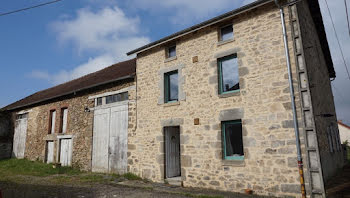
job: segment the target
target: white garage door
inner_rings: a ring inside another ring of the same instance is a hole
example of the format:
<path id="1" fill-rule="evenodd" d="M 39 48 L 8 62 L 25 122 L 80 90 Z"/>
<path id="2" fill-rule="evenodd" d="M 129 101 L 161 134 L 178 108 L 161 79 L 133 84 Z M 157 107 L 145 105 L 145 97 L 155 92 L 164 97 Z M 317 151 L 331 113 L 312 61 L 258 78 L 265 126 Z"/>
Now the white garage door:
<path id="1" fill-rule="evenodd" d="M 109 172 L 121 174 L 126 173 L 127 169 L 127 140 L 128 118 L 128 104 L 123 103 L 112 107 L 95 110 L 94 119 L 93 146 L 92 171 L 97 172 Z"/>

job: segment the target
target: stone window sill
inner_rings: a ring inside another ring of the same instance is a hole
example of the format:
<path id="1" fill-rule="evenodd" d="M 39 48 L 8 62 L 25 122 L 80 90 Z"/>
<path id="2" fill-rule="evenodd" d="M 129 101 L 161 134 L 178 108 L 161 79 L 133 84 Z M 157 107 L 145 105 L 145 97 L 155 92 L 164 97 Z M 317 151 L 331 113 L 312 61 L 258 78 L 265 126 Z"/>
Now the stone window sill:
<path id="1" fill-rule="evenodd" d="M 180 105 L 180 102 L 178 101 L 176 102 L 172 102 L 161 104 L 161 106 L 165 107 L 176 106 Z"/>
<path id="2" fill-rule="evenodd" d="M 170 62 L 176 60 L 177 60 L 177 56 L 172 57 L 168 58 L 163 62 L 165 63 Z"/>
<path id="3" fill-rule="evenodd" d="M 228 166 L 241 167 L 245 167 L 245 161 L 243 160 L 223 160 L 222 162 L 222 166 Z"/>
<path id="4" fill-rule="evenodd" d="M 218 41 L 217 46 L 225 45 L 225 44 L 233 42 L 235 40 L 233 38 L 223 41 Z"/>
<path id="5" fill-rule="evenodd" d="M 240 91 L 236 91 L 236 92 L 227 93 L 219 94 L 219 98 L 226 98 L 234 96 L 240 96 Z"/>

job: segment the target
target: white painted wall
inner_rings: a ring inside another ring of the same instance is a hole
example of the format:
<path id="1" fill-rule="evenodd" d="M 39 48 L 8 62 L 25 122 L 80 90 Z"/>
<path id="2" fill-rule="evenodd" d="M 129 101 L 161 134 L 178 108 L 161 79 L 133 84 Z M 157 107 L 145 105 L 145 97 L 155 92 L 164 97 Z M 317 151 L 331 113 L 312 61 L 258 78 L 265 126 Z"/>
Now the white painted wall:
<path id="1" fill-rule="evenodd" d="M 340 136 L 341 143 L 344 143 L 344 141 L 348 140 L 349 144 L 350 142 L 350 129 L 338 123 L 339 132 Z"/>

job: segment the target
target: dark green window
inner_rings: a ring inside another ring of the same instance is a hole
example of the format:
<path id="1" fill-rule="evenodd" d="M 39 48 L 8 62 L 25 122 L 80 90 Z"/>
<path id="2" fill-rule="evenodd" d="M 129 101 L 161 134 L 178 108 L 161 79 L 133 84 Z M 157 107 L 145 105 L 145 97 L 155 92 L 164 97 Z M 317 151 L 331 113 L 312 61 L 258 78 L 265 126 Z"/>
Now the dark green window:
<path id="1" fill-rule="evenodd" d="M 178 70 L 170 72 L 164 74 L 164 88 L 165 94 L 164 92 L 165 99 L 165 103 L 176 101 L 178 101 Z"/>
<path id="2" fill-rule="evenodd" d="M 219 94 L 234 92 L 238 92 L 240 88 L 239 84 L 239 80 L 238 65 L 237 54 L 218 59 L 219 80 Z"/>
<path id="3" fill-rule="evenodd" d="M 243 142 L 242 131 L 242 125 L 241 120 L 237 120 L 235 121 L 228 121 L 222 122 L 222 133 L 223 153 L 223 158 L 226 160 L 243 160 L 244 158 Z"/>
<path id="4" fill-rule="evenodd" d="M 224 41 L 228 40 L 233 39 L 233 26 L 232 24 L 221 28 L 220 31 L 220 41 Z"/>

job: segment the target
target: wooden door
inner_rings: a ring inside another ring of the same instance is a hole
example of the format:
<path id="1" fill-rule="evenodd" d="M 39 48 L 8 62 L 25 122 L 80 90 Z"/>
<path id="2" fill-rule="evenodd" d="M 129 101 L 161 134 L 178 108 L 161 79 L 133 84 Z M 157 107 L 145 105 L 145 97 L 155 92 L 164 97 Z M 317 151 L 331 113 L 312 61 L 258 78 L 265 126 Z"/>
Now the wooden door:
<path id="1" fill-rule="evenodd" d="M 54 142 L 52 141 L 47 141 L 47 154 L 46 159 L 47 163 L 53 163 L 54 161 Z"/>
<path id="2" fill-rule="evenodd" d="M 71 166 L 72 152 L 72 139 L 61 139 L 60 142 L 60 160 L 61 166 Z"/>
<path id="3" fill-rule="evenodd" d="M 110 118 L 110 109 L 98 109 L 100 110 L 95 110 L 94 115 L 93 141 L 93 146 L 92 167 L 92 171 L 95 172 L 108 172 L 108 157 L 109 153 L 108 149 L 109 145 L 109 140 Z"/>
<path id="4" fill-rule="evenodd" d="M 127 142 L 128 120 L 128 104 L 117 106 L 111 108 L 110 124 L 109 143 L 109 172 L 123 174 L 127 172 Z"/>
<path id="5" fill-rule="evenodd" d="M 27 127 L 27 120 L 28 114 L 24 114 L 16 116 L 18 117 L 15 123 L 15 130 L 13 144 L 13 156 L 16 158 L 20 159 L 24 158 L 25 148 L 26 139 Z"/>
<path id="6" fill-rule="evenodd" d="M 164 133 L 165 131 L 165 145 L 166 171 L 166 178 L 181 176 L 180 165 L 180 132 L 179 127 L 166 127 Z"/>

